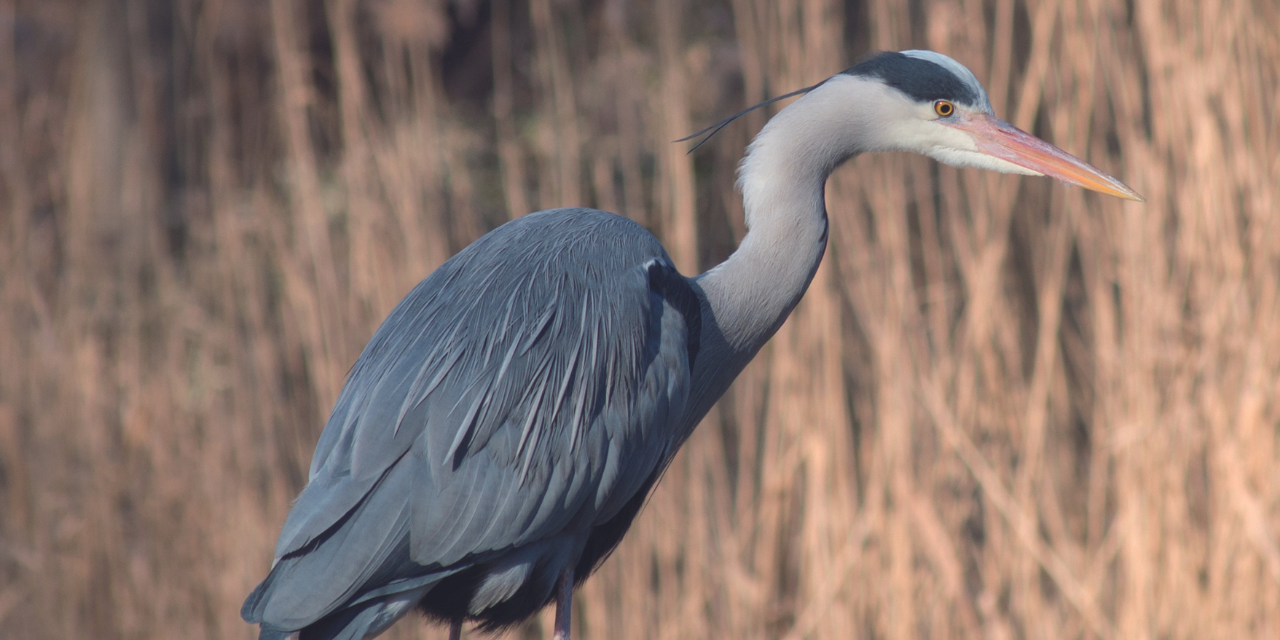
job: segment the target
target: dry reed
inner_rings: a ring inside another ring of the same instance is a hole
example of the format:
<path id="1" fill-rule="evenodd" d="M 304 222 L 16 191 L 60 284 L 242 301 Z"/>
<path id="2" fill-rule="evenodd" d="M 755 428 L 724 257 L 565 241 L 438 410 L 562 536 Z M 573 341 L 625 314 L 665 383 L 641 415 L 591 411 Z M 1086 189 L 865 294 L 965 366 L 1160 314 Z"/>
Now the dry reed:
<path id="1" fill-rule="evenodd" d="M 762 117 L 749 116 L 690 158 L 668 141 L 745 104 L 822 79 L 868 49 L 935 48 L 963 61 L 985 82 L 999 114 L 1120 176 L 1149 198 L 1137 206 L 1039 180 L 956 171 L 913 156 L 861 157 L 840 170 L 828 186 L 831 250 L 802 305 L 687 445 L 622 546 L 579 595 L 576 621 L 582 638 L 1277 638 L 1280 627 L 1280 137 L 1273 105 L 1280 101 L 1280 9 L 1268 0 L 1121 2 L 1108 0 L 732 1 L 503 0 L 0 1 L 0 10 L 0 423 L 0 627 L 9 638 L 251 638 L 237 614 L 242 598 L 268 567 L 274 537 L 305 475 L 311 449 L 350 364 L 380 319 L 419 278 L 484 231 L 531 208 L 581 204 L 619 210 L 654 229 L 686 271 L 721 260 L 744 232 L 732 169 Z M 389 637 L 444 637 L 412 620 Z M 546 616 L 515 635 L 549 637 Z"/>

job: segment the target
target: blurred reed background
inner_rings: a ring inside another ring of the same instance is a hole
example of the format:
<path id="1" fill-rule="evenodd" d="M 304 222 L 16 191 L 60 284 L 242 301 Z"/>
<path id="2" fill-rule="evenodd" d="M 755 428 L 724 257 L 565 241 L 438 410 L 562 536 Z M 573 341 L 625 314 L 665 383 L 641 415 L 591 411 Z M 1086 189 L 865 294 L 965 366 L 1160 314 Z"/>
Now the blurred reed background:
<path id="1" fill-rule="evenodd" d="M 492 0 L 0 0 L 0 575 L 0 634 L 8 638 L 251 638 L 238 607 L 271 562 L 271 549 L 343 377 L 376 325 L 410 287 L 463 245 L 510 217 L 548 206 L 587 205 L 625 213 L 657 232 L 687 274 L 721 261 L 744 232 L 733 168 L 765 114 L 747 116 L 690 157 L 672 140 L 753 102 L 824 79 L 872 49 L 934 48 L 965 62 L 987 86 L 998 114 L 1121 177 L 1149 199 L 1133 205 L 1041 180 L 958 171 L 903 155 L 858 158 L 837 172 L 826 193 L 833 226 L 829 254 L 803 304 L 684 449 L 621 548 L 580 594 L 576 620 L 581 639 L 764 638 L 1280 638 L 1280 65 L 1280 9 L 1274 1 L 888 0 Z M 438 638 L 445 633 L 409 620 L 389 638 Z M 547 617 L 513 635 L 549 638 Z"/>

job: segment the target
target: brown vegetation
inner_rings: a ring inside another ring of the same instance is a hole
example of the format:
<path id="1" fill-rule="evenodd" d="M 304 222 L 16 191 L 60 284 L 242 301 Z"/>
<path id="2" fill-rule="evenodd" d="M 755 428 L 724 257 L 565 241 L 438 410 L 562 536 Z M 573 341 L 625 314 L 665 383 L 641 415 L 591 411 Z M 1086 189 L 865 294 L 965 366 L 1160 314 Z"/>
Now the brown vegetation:
<path id="1" fill-rule="evenodd" d="M 510 215 L 558 205 L 591 205 L 628 214 L 660 234 L 686 272 L 721 260 L 743 232 L 732 169 L 763 115 L 748 116 L 691 157 L 669 141 L 742 106 L 823 79 L 869 49 L 935 48 L 968 64 L 986 84 L 998 113 L 1123 178 L 1149 199 L 1139 206 L 1034 179 L 953 170 L 914 156 L 861 157 L 840 170 L 827 189 L 833 236 L 827 260 L 800 308 L 688 444 L 615 556 L 580 593 L 577 621 L 582 638 L 1280 638 L 1280 101 L 1280 10 L 1272 0 L 1061 1 L 611 0 L 176 0 L 0 0 L 0 560 L 0 635 L 10 638 L 250 638 L 238 606 L 269 565 L 272 545 L 348 367 L 384 314 L 437 263 Z M 409 620 L 391 638 L 443 636 Z M 520 632 L 547 638 L 545 619 Z"/>

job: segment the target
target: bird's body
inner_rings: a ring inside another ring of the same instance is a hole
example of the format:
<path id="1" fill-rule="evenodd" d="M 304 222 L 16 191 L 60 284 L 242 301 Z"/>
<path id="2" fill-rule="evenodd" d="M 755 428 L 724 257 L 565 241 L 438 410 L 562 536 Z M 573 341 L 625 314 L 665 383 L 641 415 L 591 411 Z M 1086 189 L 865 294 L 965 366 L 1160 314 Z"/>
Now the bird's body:
<path id="1" fill-rule="evenodd" d="M 450 259 L 409 294 L 379 328 L 356 363 L 316 449 L 309 484 L 293 508 L 275 552 L 281 561 L 245 610 L 286 630 L 306 626 L 345 607 L 350 616 L 393 604 L 398 594 L 424 592 L 418 606 L 444 620 L 471 617 L 497 628 L 523 619 L 547 604 L 561 570 L 570 567 L 584 578 L 620 539 L 658 475 L 692 427 L 685 425 L 692 363 L 697 358 L 701 311 L 697 296 L 651 233 L 626 218 L 590 209 L 560 209 L 531 214 L 500 227 Z M 370 598 L 367 586 L 395 589 Z M 343 549 L 340 563 L 329 550 Z"/>
<path id="2" fill-rule="evenodd" d="M 492 630 L 519 622 L 554 601 L 567 614 L 569 590 L 588 576 L 621 539 L 654 484 L 691 431 L 797 304 L 817 269 L 828 239 L 823 184 L 834 167 L 859 152 L 899 149 L 926 153 L 949 163 L 1028 173 L 1047 172 L 1038 165 L 1001 158 L 965 131 L 980 129 L 959 115 L 993 119 L 982 88 L 962 66 L 936 53 L 882 54 L 821 84 L 773 118 L 752 144 L 740 177 L 749 232 L 729 260 L 694 279 L 679 274 L 655 236 L 624 217 L 588 209 L 558 209 L 531 214 L 505 224 L 464 249 L 418 285 L 389 315 L 356 362 L 316 448 L 308 483 L 283 526 L 272 572 L 248 598 L 241 614 L 267 637 L 362 638 L 375 636 L 413 608 L 458 627 L 465 618 Z M 935 99 L 957 108 L 955 128 L 912 130 L 925 108 L 937 110 Z M 901 76 L 923 64 L 939 81 Z M 888 109 L 908 112 L 900 120 L 875 121 Z M 568 616 L 557 616 L 557 637 L 568 637 Z"/>

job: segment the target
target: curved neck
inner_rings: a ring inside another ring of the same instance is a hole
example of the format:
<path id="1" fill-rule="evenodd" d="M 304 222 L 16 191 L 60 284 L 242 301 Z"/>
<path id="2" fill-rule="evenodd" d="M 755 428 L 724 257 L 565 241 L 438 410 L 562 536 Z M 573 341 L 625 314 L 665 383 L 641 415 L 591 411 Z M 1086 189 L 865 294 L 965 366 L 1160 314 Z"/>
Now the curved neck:
<path id="1" fill-rule="evenodd" d="M 695 368 L 695 396 L 716 399 L 782 324 L 807 289 L 821 261 L 827 242 L 827 220 L 824 195 L 825 182 L 833 169 L 849 157 L 868 147 L 856 135 L 864 129 L 849 121 L 849 114 L 858 112 L 856 104 L 850 109 L 850 92 L 838 87 L 829 88 L 827 83 L 801 98 L 771 119 L 750 146 L 740 168 L 739 186 L 742 191 L 748 232 L 737 250 L 727 260 L 693 280 L 704 294 L 702 349 Z M 698 400 L 708 411 L 712 401 Z"/>
<path id="2" fill-rule="evenodd" d="M 790 146 L 794 141 L 768 136 L 767 128 L 752 146 L 741 170 L 741 180 L 748 231 L 737 250 L 724 262 L 698 277 L 715 320 L 714 326 L 722 335 L 728 347 L 752 355 L 775 333 L 805 292 L 821 261 L 826 245 L 828 224 L 825 206 L 824 186 L 829 171 L 780 160 L 776 147 Z"/>

